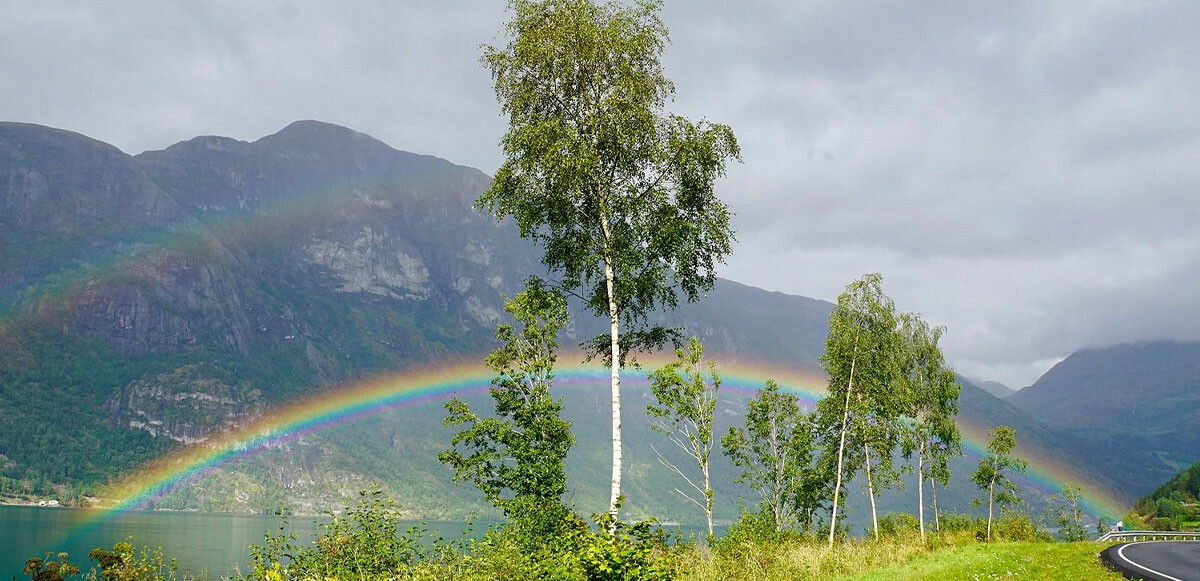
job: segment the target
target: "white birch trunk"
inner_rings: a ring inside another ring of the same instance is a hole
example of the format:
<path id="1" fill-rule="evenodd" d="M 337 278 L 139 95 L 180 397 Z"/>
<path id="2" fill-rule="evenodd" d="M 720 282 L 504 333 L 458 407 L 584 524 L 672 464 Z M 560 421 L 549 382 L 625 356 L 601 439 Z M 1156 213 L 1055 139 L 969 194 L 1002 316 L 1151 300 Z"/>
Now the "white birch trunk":
<path id="1" fill-rule="evenodd" d="M 989 483 L 989 487 L 988 508 L 989 506 L 987 529 L 987 540 L 991 541 L 991 535 L 993 516 L 993 497 L 995 480 L 994 476 Z"/>
<path id="2" fill-rule="evenodd" d="M 877 518 L 876 507 L 874 496 L 873 483 L 871 472 L 869 449 L 869 445 L 864 442 L 865 464 L 866 474 L 868 482 L 868 494 L 870 502 L 872 517 L 872 524 L 874 532 L 874 537 L 877 542 L 879 541 L 879 530 Z"/>
<path id="3" fill-rule="evenodd" d="M 918 478 L 918 502 L 919 528 L 922 544 L 926 543 L 923 496 L 923 485 L 924 481 L 923 470 L 923 456 L 925 449 L 925 442 L 923 441 L 920 446 L 918 452 L 918 468 L 917 472 Z"/>
<path id="4" fill-rule="evenodd" d="M 710 482 L 710 467 L 706 461 L 703 468 L 704 482 L 706 501 L 706 512 L 708 537 L 713 537 L 713 512 L 714 496 Z"/>
<path id="5" fill-rule="evenodd" d="M 932 506 L 934 514 L 934 520 L 935 530 L 940 534 L 940 519 L 937 505 L 936 494 L 936 479 L 930 477 L 932 500 Z"/>
<path id="6" fill-rule="evenodd" d="M 611 250 L 605 249 L 605 274 L 610 324 L 611 372 L 612 436 L 612 470 L 609 513 L 613 521 L 610 527 L 610 533 L 615 529 L 621 492 L 622 464 L 622 441 L 620 395 L 620 367 L 619 316 L 616 304 Z M 602 217 L 602 226 L 606 237 L 611 236 L 607 218 Z"/>
<path id="7" fill-rule="evenodd" d="M 842 483 L 845 442 L 848 428 L 849 408 L 850 397 L 853 388 L 854 372 L 857 359 L 857 350 L 859 331 L 856 331 L 855 344 L 852 353 L 851 369 L 849 377 L 845 402 L 843 420 L 841 428 L 834 496 L 831 511 L 831 517 L 829 537 L 829 548 L 832 549 L 834 542 L 841 481 Z"/>

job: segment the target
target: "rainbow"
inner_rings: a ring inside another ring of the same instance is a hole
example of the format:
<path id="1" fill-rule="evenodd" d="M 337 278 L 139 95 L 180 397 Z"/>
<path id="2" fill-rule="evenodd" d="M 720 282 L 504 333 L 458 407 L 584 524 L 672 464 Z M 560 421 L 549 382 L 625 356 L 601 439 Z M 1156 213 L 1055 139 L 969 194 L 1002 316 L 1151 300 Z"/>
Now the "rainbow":
<path id="1" fill-rule="evenodd" d="M 147 464 L 110 488 L 106 496 L 121 499 L 98 511 L 89 521 L 100 522 L 118 513 L 152 508 L 156 501 L 173 490 L 229 464 L 299 438 L 385 411 L 439 403 L 453 397 L 487 393 L 492 375 L 477 363 L 457 363 L 397 373 L 322 392 L 276 409 L 247 426 L 220 435 L 200 445 L 181 448 Z M 1042 451 L 1022 447 L 1017 453 L 1029 462 L 1028 483 L 1045 493 L 1057 493 L 1068 482 L 1084 486 L 1083 507 L 1091 514 L 1113 517 L 1123 513 L 1122 504 L 1100 487 L 1088 485 L 1089 480 Z M 723 394 L 751 397 L 768 377 L 775 378 L 784 389 L 800 397 L 807 404 L 812 405 L 824 394 L 824 379 L 820 374 L 759 365 L 737 365 L 720 367 Z M 607 370 L 597 365 L 559 367 L 555 373 L 555 391 L 560 393 L 590 389 L 607 384 Z M 986 428 L 961 423 L 966 451 L 977 456 L 986 452 Z M 646 384 L 645 372 L 627 370 L 622 383 L 632 389 Z"/>

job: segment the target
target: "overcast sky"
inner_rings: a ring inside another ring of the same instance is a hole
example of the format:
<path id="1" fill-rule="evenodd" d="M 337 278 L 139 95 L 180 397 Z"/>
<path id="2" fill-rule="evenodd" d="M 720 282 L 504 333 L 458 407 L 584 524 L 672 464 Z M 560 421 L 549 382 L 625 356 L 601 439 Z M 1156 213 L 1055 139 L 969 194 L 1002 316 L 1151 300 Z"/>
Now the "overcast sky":
<path id="1" fill-rule="evenodd" d="M 958 372 L 1023 387 L 1075 349 L 1139 340 L 1200 337 L 1200 34 L 1200 3 L 1187 1 L 892 2 L 674 0 L 663 11 L 673 39 L 664 62 L 677 87 L 676 112 L 732 124 L 744 151 L 744 162 L 718 188 L 737 213 L 738 245 L 723 276 L 769 289 L 833 300 L 847 283 L 864 272 L 879 271 L 898 307 L 949 327 L 944 349 Z M 401 148 L 492 171 L 501 163 L 497 142 L 504 129 L 486 71 L 478 65 L 480 43 L 495 43 L 506 12 L 499 0 L 171 1 L 80 2 L 0 0 L 0 119 L 38 123 L 78 131 L 137 154 L 205 133 L 254 140 L 300 118 L 343 124 Z"/>

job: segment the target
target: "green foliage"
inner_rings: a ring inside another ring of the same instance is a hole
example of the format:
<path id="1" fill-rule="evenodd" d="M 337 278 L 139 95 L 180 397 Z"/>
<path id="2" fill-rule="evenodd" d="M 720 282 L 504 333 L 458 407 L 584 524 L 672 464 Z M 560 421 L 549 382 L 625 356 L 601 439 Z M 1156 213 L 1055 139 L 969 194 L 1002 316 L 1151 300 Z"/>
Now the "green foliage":
<path id="1" fill-rule="evenodd" d="M 1053 538 L 1043 525 L 1026 512 L 1016 511 L 1006 509 L 990 528 L 991 539 L 1012 542 L 1053 542 Z M 977 537 L 981 540 L 988 540 L 988 530 L 977 531 Z"/>
<path id="2" fill-rule="evenodd" d="M 655 527 L 652 521 L 628 524 L 615 521 L 609 513 L 596 516 L 596 522 L 602 532 L 608 530 L 608 534 L 598 533 L 589 529 L 576 529 L 574 538 L 580 562 L 589 581 L 664 581 L 676 578 L 678 566 L 663 531 Z"/>
<path id="3" fill-rule="evenodd" d="M 851 478 L 866 461 L 867 446 L 883 448 L 877 456 L 890 464 L 892 436 L 904 409 L 904 398 L 897 383 L 900 336 L 898 332 L 893 302 L 882 292 L 882 277 L 877 273 L 870 273 L 851 283 L 841 295 L 829 319 L 829 331 L 821 361 L 829 380 L 826 397 L 817 404 L 818 431 L 824 441 L 822 463 L 836 467 L 829 544 L 833 544 L 842 483 Z"/>
<path id="4" fill-rule="evenodd" d="M 561 295 L 547 288 L 538 279 L 531 279 L 525 290 L 504 307 L 523 326 L 519 331 L 508 325 L 500 325 L 495 335 L 502 343 L 485 361 L 497 374 L 490 389 L 497 417 L 482 418 L 474 414 L 466 403 L 456 398 L 444 404 L 449 413 L 446 425 L 466 426 L 453 437 L 450 449 L 439 454 L 439 459 L 453 468 L 455 481 L 470 480 L 482 491 L 489 501 L 508 512 L 512 502 L 554 504 L 566 490 L 565 457 L 574 442 L 569 423 L 560 418 L 562 402 L 551 395 L 558 332 L 567 322 L 566 301 Z M 468 450 L 465 454 L 459 451 L 460 446 Z"/>
<path id="5" fill-rule="evenodd" d="M 280 533 L 266 535 L 263 545 L 251 545 L 251 571 L 243 579 L 257 581 L 279 581 L 284 579 L 343 578 L 352 579 L 394 577 L 398 572 L 413 571 L 420 563 L 453 560 L 464 550 L 462 541 L 432 537 L 424 524 L 411 527 L 403 533 L 399 529 L 400 518 L 393 501 L 377 489 L 361 491 L 358 503 L 341 514 L 332 514 L 329 522 L 320 524 L 320 533 L 311 544 L 297 544 L 295 536 L 282 533 L 286 527 L 285 513 L 281 512 Z"/>
<path id="6" fill-rule="evenodd" d="M 945 331 L 945 327 L 931 327 L 917 315 L 906 313 L 900 316 L 901 353 L 900 358 L 900 379 L 906 406 L 905 415 L 912 420 L 904 425 L 902 451 L 906 457 L 916 456 L 919 487 L 923 487 L 926 480 L 935 480 L 945 486 L 950 478 L 949 459 L 962 454 L 961 436 L 955 420 L 959 410 L 958 401 L 961 389 L 952 371 L 946 368 L 944 358 L 938 343 Z M 924 505 L 918 507 L 920 533 L 924 536 Z"/>
<path id="7" fill-rule="evenodd" d="M 768 380 L 755 397 L 748 402 L 744 427 L 731 427 L 721 441 L 724 452 L 736 467 L 743 469 L 736 482 L 745 484 L 760 494 L 760 511 L 742 514 L 742 519 L 749 515 L 770 514 L 774 531 L 781 532 L 798 524 L 805 530 L 811 530 L 814 525 L 811 515 L 822 506 L 829 491 L 829 476 L 812 464 L 815 452 L 814 427 L 811 415 L 801 412 L 799 397 L 781 392 L 774 380 Z"/>
<path id="8" fill-rule="evenodd" d="M 510 41 L 504 47 L 485 46 L 484 62 L 492 72 L 497 97 L 510 125 L 501 142 L 506 159 L 478 204 L 499 217 L 512 216 L 523 234 L 543 244 L 545 265 L 562 274 L 564 288 L 578 289 L 587 306 L 599 316 L 619 316 L 632 332 L 622 338 L 622 356 L 632 347 L 648 347 L 666 337 L 640 325 L 655 306 L 677 304 L 671 280 L 693 301 L 713 285 L 715 264 L 731 251 L 728 207 L 713 195 L 713 181 L 725 173 L 725 163 L 740 155 L 736 140 L 728 126 L 664 115 L 661 110 L 673 98 L 673 86 L 663 73 L 660 59 L 668 34 L 659 17 L 660 1 L 641 2 L 629 8 L 615 2 L 598 4 L 588 0 L 514 0 L 510 4 L 513 17 L 504 30 Z M 613 269 L 611 291 L 602 266 Z M 596 344 L 607 346 L 607 337 Z"/>
<path id="9" fill-rule="evenodd" d="M 1069 542 L 1076 542 L 1086 540 L 1087 534 L 1083 524 L 1083 513 L 1079 506 L 1081 495 L 1081 489 L 1074 485 L 1067 485 L 1059 494 L 1051 497 L 1051 505 L 1049 509 L 1049 520 L 1050 524 L 1059 528 L 1058 534 L 1060 539 Z"/>
<path id="10" fill-rule="evenodd" d="M 973 536 L 976 531 L 985 531 L 987 521 L 983 518 L 975 515 L 949 512 L 951 513 L 942 513 L 939 518 L 940 522 L 940 532 L 946 533 L 967 532 L 971 532 Z"/>
<path id="11" fill-rule="evenodd" d="M 901 537 L 905 537 L 919 532 L 919 523 L 917 518 L 911 514 L 907 513 L 887 513 L 879 519 L 879 531 L 882 536 Z"/>
<path id="12" fill-rule="evenodd" d="M 144 547 L 139 550 L 135 549 L 131 537 L 128 541 L 115 543 L 110 551 L 98 547 L 89 552 L 89 557 L 101 567 L 98 572 L 94 569 L 85 576 L 90 581 L 173 581 L 179 577 L 175 559 L 165 559 L 161 548 L 150 550 Z"/>
<path id="13" fill-rule="evenodd" d="M 987 539 L 992 538 L 993 505 L 998 504 L 1002 506 L 1019 504 L 1021 499 L 1017 495 L 1017 485 L 1011 480 L 1008 471 L 1022 473 L 1026 470 L 1027 463 L 1011 454 L 1016 447 L 1015 430 L 1007 426 L 998 426 L 992 430 L 987 455 L 981 459 L 979 466 L 972 476 L 972 481 L 982 490 L 987 491 L 988 517 Z M 982 499 L 975 499 L 976 506 L 982 503 Z"/>
<path id="14" fill-rule="evenodd" d="M 46 553 L 45 558 L 35 557 L 28 559 L 23 569 L 23 573 L 32 581 L 63 581 L 79 574 L 79 568 L 68 561 L 69 554 L 65 553 Z"/>
<path id="15" fill-rule="evenodd" d="M 531 237 L 543 246 L 543 264 L 562 277 L 561 286 L 580 298 L 588 310 L 609 320 L 610 332 L 583 344 L 590 356 L 600 355 L 612 367 L 613 469 L 610 511 L 615 516 L 620 495 L 621 463 L 619 369 L 631 351 L 659 349 L 678 332 L 648 322 L 648 315 L 658 307 L 676 307 L 678 287 L 691 302 L 713 287 L 716 266 L 731 250 L 730 210 L 714 195 L 714 181 L 725 173 L 726 161 L 739 158 L 739 147 L 730 127 L 703 121 L 698 124 L 662 111 L 674 92 L 662 69 L 660 59 L 668 34 L 658 15 L 662 2 L 647 0 L 628 8 L 616 2 L 597 4 L 590 0 L 511 0 L 512 18 L 503 30 L 509 41 L 504 47 L 486 46 L 483 59 L 493 76 L 495 93 L 510 124 L 501 142 L 506 159 L 476 204 L 498 218 L 513 217 L 523 237 Z"/>
<path id="16" fill-rule="evenodd" d="M 647 405 L 647 413 L 652 418 L 651 429 L 661 434 L 693 460 L 700 472 L 700 483 L 695 482 L 651 443 L 660 463 L 669 468 L 685 480 L 696 494 L 684 492 L 677 487 L 675 491 L 702 509 L 706 517 L 708 536 L 713 536 L 713 515 L 714 493 L 711 483 L 711 454 L 714 443 L 714 415 L 721 379 L 715 369 L 715 364 L 709 362 L 707 378 L 702 364 L 703 346 L 696 337 L 691 337 L 686 350 L 676 350 L 677 360 L 653 372 L 650 377 L 650 389 L 657 403 Z"/>

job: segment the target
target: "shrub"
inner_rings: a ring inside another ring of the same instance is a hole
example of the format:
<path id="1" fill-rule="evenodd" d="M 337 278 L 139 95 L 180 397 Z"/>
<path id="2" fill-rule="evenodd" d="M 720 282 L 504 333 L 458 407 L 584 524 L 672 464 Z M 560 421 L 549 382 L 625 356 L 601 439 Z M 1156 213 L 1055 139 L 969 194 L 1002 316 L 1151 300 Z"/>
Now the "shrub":
<path id="1" fill-rule="evenodd" d="M 62 581 L 78 575 L 79 571 L 78 567 L 70 563 L 67 559 L 69 555 L 65 553 L 46 553 L 45 558 L 35 557 L 28 559 L 22 572 L 33 581 Z"/>
<path id="2" fill-rule="evenodd" d="M 1159 531 L 1172 531 L 1177 529 L 1176 522 L 1175 520 L 1167 517 L 1155 517 L 1148 522 L 1150 530 Z"/>
<path id="3" fill-rule="evenodd" d="M 671 550 L 666 534 L 651 521 L 628 524 L 613 521 L 609 513 L 602 513 L 595 518 L 600 531 L 593 531 L 588 528 L 576 531 L 577 554 L 583 569 L 590 581 L 664 581 L 676 578 L 678 566 L 677 557 Z"/>
<path id="4" fill-rule="evenodd" d="M 85 576 L 89 581 L 172 581 L 177 579 L 177 567 L 174 559 L 167 560 L 163 555 L 161 548 L 150 550 L 144 547 L 139 551 L 135 551 L 131 537 L 127 541 L 114 544 L 111 550 L 95 547 L 88 556 L 100 566 L 98 573 L 94 568 Z"/>
<path id="5" fill-rule="evenodd" d="M 767 544 L 772 545 L 786 541 L 798 539 L 801 535 L 792 530 L 776 531 L 774 516 L 768 507 L 761 507 L 757 510 L 748 510 L 743 507 L 738 519 L 729 527 L 725 535 L 713 540 L 713 548 L 719 552 L 730 554 L 737 553 L 747 546 Z"/>
<path id="6" fill-rule="evenodd" d="M 905 537 L 919 533 L 920 524 L 917 518 L 911 514 L 905 513 L 889 513 L 881 517 L 878 524 L 880 534 L 884 536 L 895 537 Z"/>
<path id="7" fill-rule="evenodd" d="M 998 540 L 1020 542 L 1053 542 L 1053 536 L 1037 521 L 1027 513 L 1014 511 L 1006 511 L 993 524 L 993 537 Z M 983 532 L 981 538 L 987 534 Z"/>
<path id="8" fill-rule="evenodd" d="M 958 513 L 941 513 L 938 520 L 941 532 L 953 533 L 966 531 L 973 533 L 986 529 L 986 519 L 974 515 Z"/>

